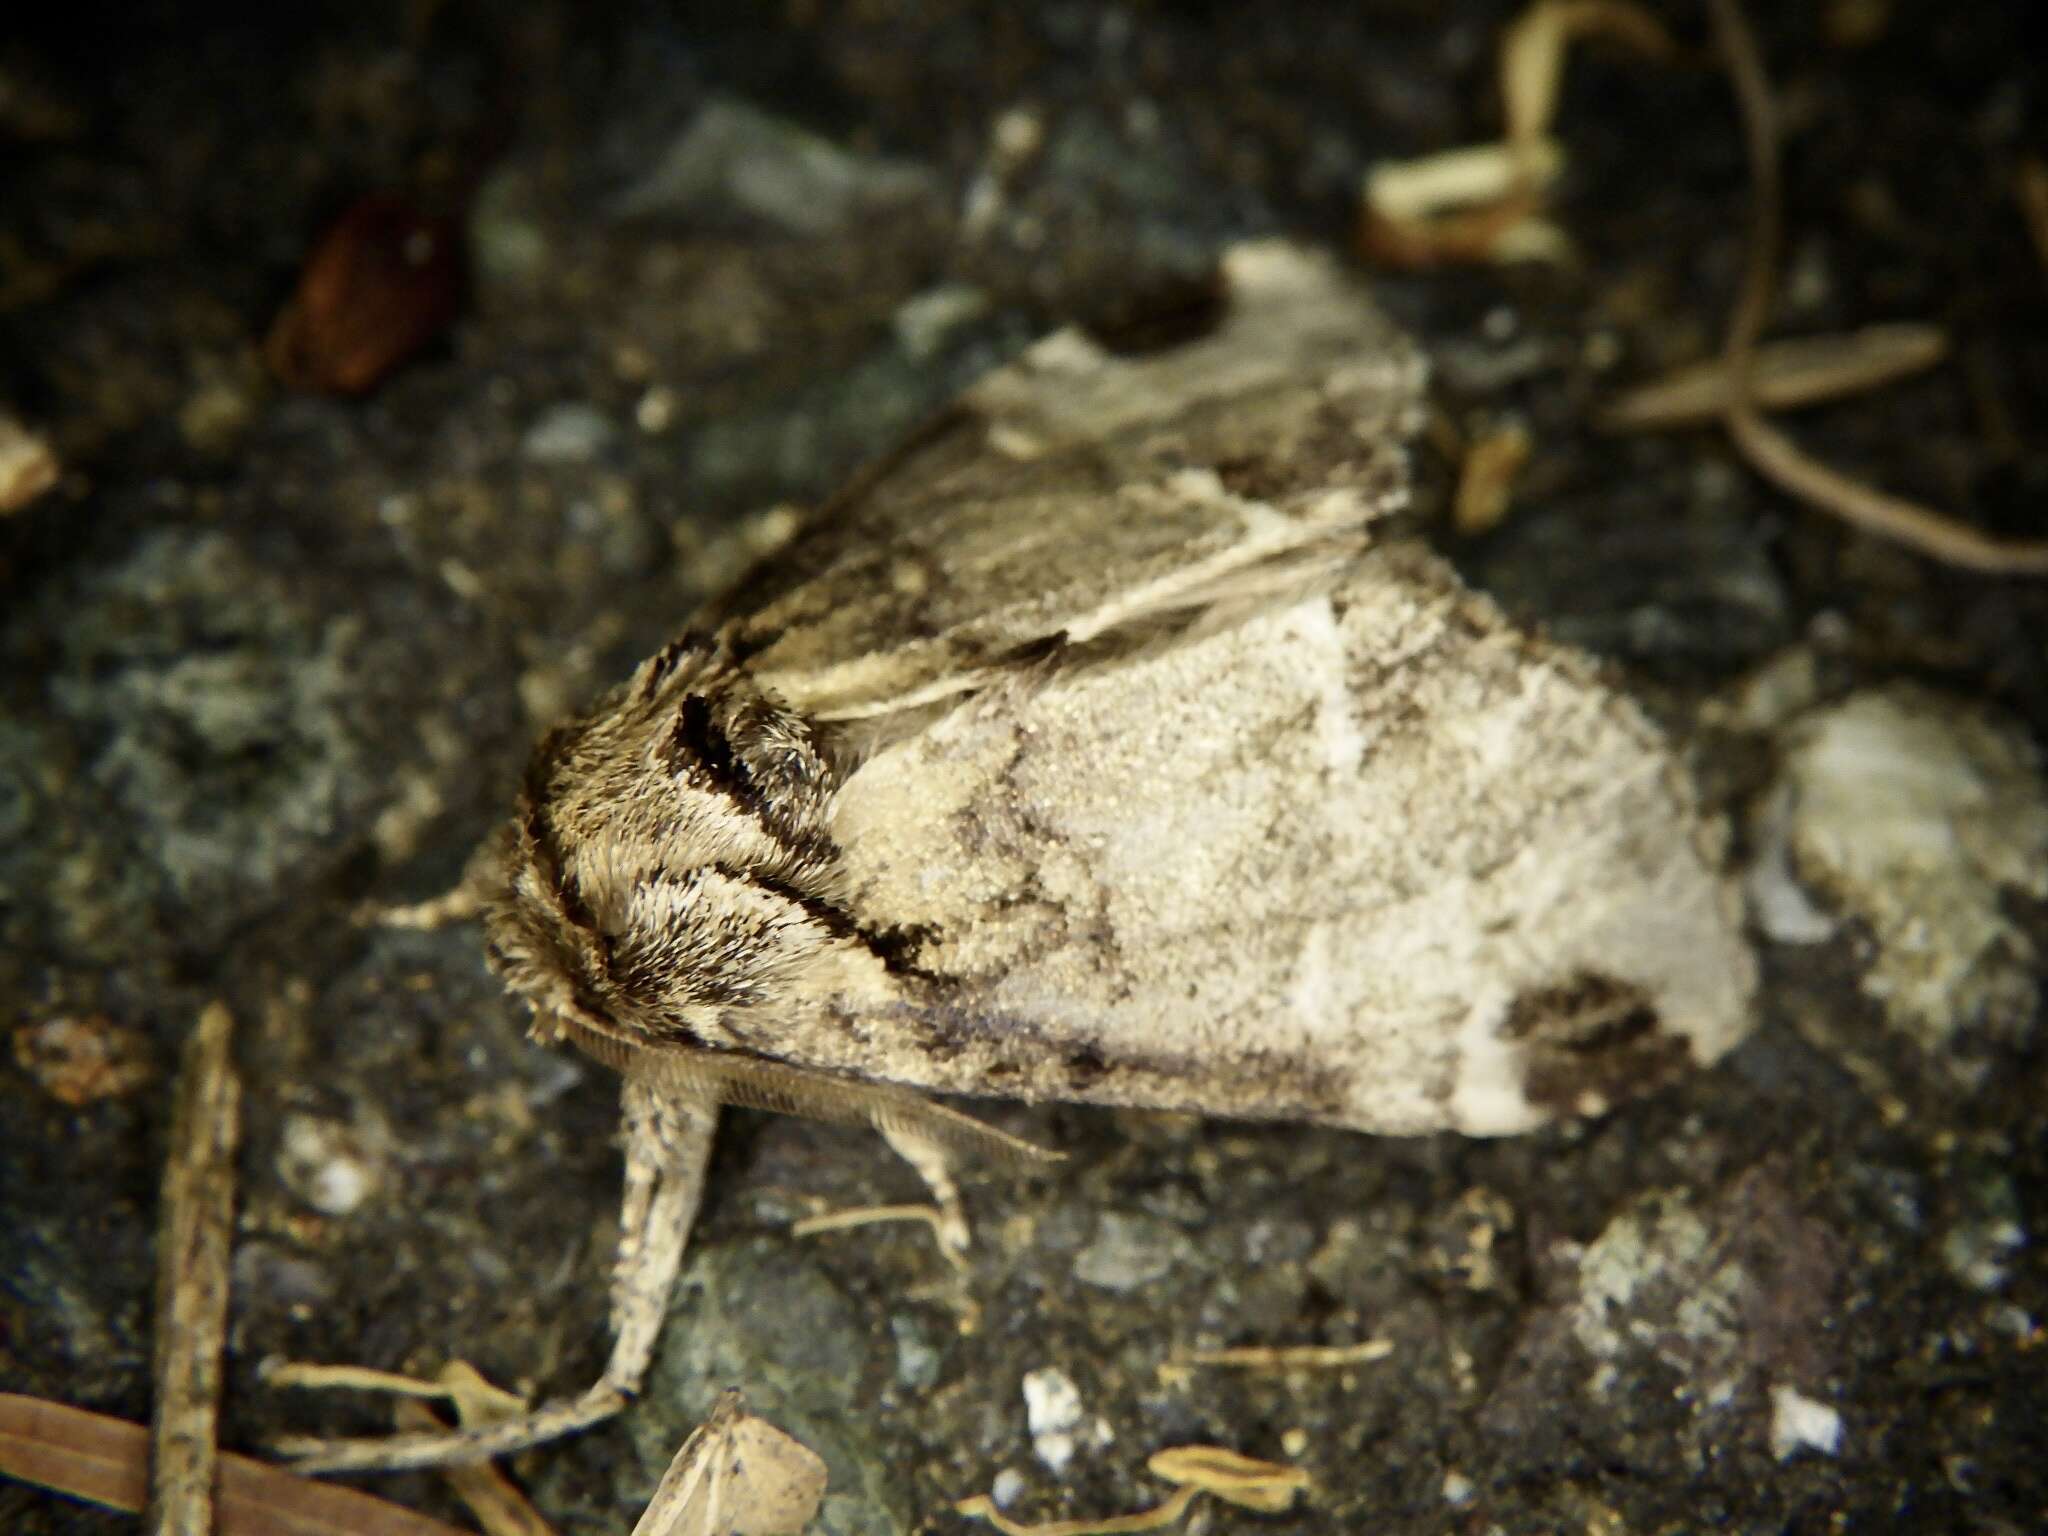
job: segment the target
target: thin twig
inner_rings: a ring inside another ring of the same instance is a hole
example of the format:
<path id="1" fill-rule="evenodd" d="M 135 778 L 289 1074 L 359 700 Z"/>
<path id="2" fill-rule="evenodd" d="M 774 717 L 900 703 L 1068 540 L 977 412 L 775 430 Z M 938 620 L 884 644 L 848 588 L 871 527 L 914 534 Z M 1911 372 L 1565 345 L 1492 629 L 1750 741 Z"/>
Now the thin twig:
<path id="1" fill-rule="evenodd" d="M 849 1208 L 801 1218 L 791 1223 L 789 1230 L 793 1237 L 805 1237 L 877 1224 L 900 1222 L 916 1222 L 926 1224 L 936 1233 L 943 1231 L 943 1214 L 937 1207 L 926 1204 L 902 1204 Z"/>
<path id="2" fill-rule="evenodd" d="M 216 1001 L 203 1010 L 184 1047 L 172 1121 L 170 1153 L 163 1180 L 154 1331 L 155 1381 L 150 1504 L 144 1528 L 154 1536 L 214 1536 L 214 1485 L 218 1456 L 216 1434 L 227 1311 L 235 1152 L 239 1136 L 240 1085 L 230 1058 L 233 1022 L 224 1004 Z"/>
<path id="3" fill-rule="evenodd" d="M 1759 344 L 1752 353 L 1749 382 L 1753 402 L 1771 412 L 1825 403 L 1890 384 L 1942 362 L 1949 352 L 1947 335 L 1940 327 L 1910 323 L 1875 324 L 1852 332 L 1791 338 Z M 1679 369 L 1613 397 L 1600 409 L 1594 423 L 1600 430 L 1614 432 L 1660 431 L 1717 421 L 1725 414 L 1729 398 L 1729 360 L 1725 353 Z"/>
<path id="4" fill-rule="evenodd" d="M 520 1395 L 495 1386 L 461 1361 L 449 1362 L 438 1379 L 428 1380 L 362 1366 L 282 1361 L 267 1363 L 260 1373 L 265 1385 L 277 1388 L 379 1392 L 407 1398 L 451 1401 L 463 1422 L 513 1417 L 527 1410 L 529 1403 Z"/>
<path id="5" fill-rule="evenodd" d="M 1259 1345 L 1190 1351 L 1179 1358 L 1182 1364 L 1280 1371 L 1339 1368 L 1384 1359 L 1393 1353 L 1395 1345 L 1388 1339 L 1370 1339 L 1347 1345 Z"/>
<path id="6" fill-rule="evenodd" d="M 987 1521 L 1005 1536 L 1118 1536 L 1155 1530 L 1179 1522 L 1197 1495 L 1205 1492 L 1242 1507 L 1269 1513 L 1286 1512 L 1310 1483 L 1306 1471 L 1284 1463 L 1265 1462 L 1218 1446 L 1194 1445 L 1167 1448 L 1148 1458 L 1147 1471 L 1179 1486 L 1164 1502 L 1149 1509 L 1115 1516 L 1061 1520 L 1033 1526 L 1004 1517 L 989 1495 L 976 1495 L 955 1503 L 956 1513 Z"/>
<path id="7" fill-rule="evenodd" d="M 1157 1530 L 1179 1521 L 1202 1489 L 1191 1485 L 1182 1485 L 1162 1503 L 1147 1510 L 1115 1516 L 1061 1520 L 1038 1524 L 1024 1524 L 1004 1516 L 989 1495 L 976 1495 L 956 1502 L 955 1511 L 966 1517 L 983 1519 L 1006 1536 L 1117 1536 Z"/>
<path id="8" fill-rule="evenodd" d="M 1956 566 L 1997 574 L 2048 574 L 2048 541 L 2006 541 L 1990 536 L 1923 506 L 1883 493 L 1812 459 L 1762 418 L 1755 400 L 1752 378 L 1756 345 L 1771 305 L 1782 214 L 1775 107 L 1756 43 L 1737 0 L 1707 0 L 1739 106 L 1752 177 L 1751 231 L 1744 278 L 1730 319 L 1725 347 L 1729 394 L 1723 420 L 1739 451 L 1760 474 L 1791 494 L 1856 526 Z"/>

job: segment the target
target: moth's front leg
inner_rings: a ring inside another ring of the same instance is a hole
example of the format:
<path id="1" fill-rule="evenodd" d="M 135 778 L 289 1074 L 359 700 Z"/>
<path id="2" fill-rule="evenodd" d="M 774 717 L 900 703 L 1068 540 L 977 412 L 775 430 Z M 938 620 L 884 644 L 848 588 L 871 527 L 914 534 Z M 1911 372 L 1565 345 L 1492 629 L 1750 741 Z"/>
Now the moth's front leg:
<path id="1" fill-rule="evenodd" d="M 615 1342 L 604 1373 L 594 1385 L 575 1397 L 553 1400 L 516 1417 L 450 1431 L 355 1440 L 294 1438 L 279 1442 L 277 1449 L 305 1472 L 384 1471 L 483 1460 L 511 1453 L 590 1427 L 619 1412 L 636 1394 L 646 1374 L 702 1194 L 717 1111 L 716 1101 L 686 1097 L 628 1078 L 623 1093 L 626 1170 L 619 1242 L 611 1286 L 610 1309 Z"/>
<path id="2" fill-rule="evenodd" d="M 933 1229 L 950 1262 L 960 1266 L 972 1240 L 958 1183 L 953 1179 L 948 1151 L 938 1140 L 897 1122 L 885 1119 L 877 1121 L 876 1128 L 894 1151 L 908 1163 L 926 1185 L 939 1215 Z"/>

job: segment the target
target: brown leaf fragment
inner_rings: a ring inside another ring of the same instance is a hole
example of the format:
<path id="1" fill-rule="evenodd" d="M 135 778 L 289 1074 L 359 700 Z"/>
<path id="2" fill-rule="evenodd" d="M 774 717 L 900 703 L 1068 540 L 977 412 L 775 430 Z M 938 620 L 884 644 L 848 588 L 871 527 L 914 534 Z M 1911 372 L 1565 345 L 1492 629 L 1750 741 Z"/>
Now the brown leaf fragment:
<path id="1" fill-rule="evenodd" d="M 741 1393 L 732 1389 L 721 1396 L 707 1419 L 680 1446 L 632 1536 L 798 1536 L 817 1514 L 828 1480 L 824 1462 L 812 1450 L 766 1421 L 745 1412 Z"/>
<path id="2" fill-rule="evenodd" d="M 48 1400 L 15 1394 L 0 1394 L 0 1474 L 123 1512 L 140 1513 L 147 1495 L 149 1435 L 145 1426 Z M 220 1457 L 215 1500 L 216 1536 L 468 1536 L 459 1529 L 356 1490 L 315 1482 L 253 1458 L 230 1454 Z"/>
<path id="3" fill-rule="evenodd" d="M 102 1099 L 124 1096 L 145 1084 L 152 1074 L 149 1041 L 141 1031 L 114 1023 L 103 1015 L 63 1015 L 16 1027 L 12 1036 L 14 1060 L 49 1096 L 74 1109 Z"/>
<path id="4" fill-rule="evenodd" d="M 288 387 L 308 392 L 353 395 L 366 393 L 450 325 L 460 302 L 463 279 L 458 230 L 450 220 L 425 213 L 400 196 L 375 194 L 361 198 L 325 231 L 307 259 L 294 294 L 279 313 L 263 343 L 263 356 L 272 373 Z"/>

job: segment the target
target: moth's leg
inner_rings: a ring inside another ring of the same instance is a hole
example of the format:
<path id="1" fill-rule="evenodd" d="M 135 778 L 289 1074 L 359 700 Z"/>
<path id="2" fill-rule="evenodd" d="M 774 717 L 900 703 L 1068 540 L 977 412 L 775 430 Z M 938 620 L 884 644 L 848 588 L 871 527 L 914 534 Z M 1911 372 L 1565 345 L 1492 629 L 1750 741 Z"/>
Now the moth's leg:
<path id="1" fill-rule="evenodd" d="M 480 915 L 485 903 L 483 890 L 465 880 L 439 895 L 416 903 L 366 905 L 358 909 L 356 916 L 361 925 L 427 931 L 470 920 Z"/>
<path id="2" fill-rule="evenodd" d="M 515 1452 L 590 1427 L 619 1412 L 638 1390 L 653 1357 L 656 1340 L 701 1197 L 717 1110 L 716 1102 L 678 1097 L 629 1078 L 623 1092 L 626 1168 L 619 1243 L 611 1282 L 610 1307 L 615 1343 L 600 1380 L 578 1396 L 550 1401 L 515 1417 L 451 1431 L 354 1440 L 289 1439 L 276 1447 L 304 1472 L 381 1471 L 482 1460 Z"/>
<path id="3" fill-rule="evenodd" d="M 950 1261 L 958 1264 L 970 1246 L 972 1237 L 958 1186 L 952 1175 L 946 1150 L 940 1142 L 904 1125 L 878 1121 L 875 1127 L 897 1154 L 912 1166 L 928 1188 L 939 1215 L 934 1230 Z"/>
<path id="4" fill-rule="evenodd" d="M 472 851 L 455 886 L 421 902 L 401 904 L 369 903 L 358 908 L 354 916 L 360 925 L 421 930 L 431 930 L 477 918 L 502 887 L 507 845 L 503 831 L 482 840 Z"/>

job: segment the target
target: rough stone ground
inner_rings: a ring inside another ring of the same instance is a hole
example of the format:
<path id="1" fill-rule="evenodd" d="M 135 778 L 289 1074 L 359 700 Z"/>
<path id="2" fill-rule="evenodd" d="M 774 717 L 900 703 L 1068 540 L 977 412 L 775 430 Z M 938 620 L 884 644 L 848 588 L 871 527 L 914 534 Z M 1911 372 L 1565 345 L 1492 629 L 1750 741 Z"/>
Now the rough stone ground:
<path id="1" fill-rule="evenodd" d="M 11 1054 L 0 1068 L 0 1387 L 145 1415 L 150 1250 L 168 1063 L 205 998 L 234 1004 L 249 1100 L 225 1434 L 243 1448 L 280 1429 L 377 1429 L 381 1405 L 281 1396 L 256 1379 L 271 1356 L 427 1367 L 460 1354 L 501 1380 L 568 1390 L 597 1369 L 617 1170 L 611 1084 L 527 1043 L 465 928 L 424 935 L 353 927 L 352 907 L 443 889 L 501 809 L 534 731 L 653 647 L 774 533 L 776 503 L 810 501 L 971 377 L 1057 322 L 1139 326 L 1183 297 L 1223 239 L 1276 229 L 1341 246 L 1366 164 L 1496 132 L 1489 58 L 1510 5 L 1048 6 L 496 6 L 428 5 L 17 7 L 0 42 L 0 401 L 49 435 L 68 469 L 63 486 L 0 526 L 0 1014 L 21 1049 L 100 1038 L 154 1072 L 74 1108 Z M 1454 553 L 1513 608 L 1613 658 L 1672 719 L 1695 722 L 1705 778 L 1743 821 L 1769 977 L 1758 1034 L 1723 1067 L 1598 1123 L 1488 1145 L 1010 1108 L 997 1116 L 1074 1154 L 1058 1177 L 975 1176 L 977 1331 L 917 1228 L 791 1240 L 785 1222 L 814 1208 L 913 1198 L 913 1179 L 872 1137 L 735 1115 L 649 1397 L 620 1424 L 513 1464 L 562 1532 L 623 1532 L 685 1430 L 729 1381 L 831 1463 L 831 1532 L 955 1530 L 949 1501 L 1000 1482 L 1027 1519 L 1149 1504 L 1145 1455 L 1193 1439 L 1306 1463 L 1319 1493 L 1296 1515 L 1198 1514 L 1207 1531 L 2034 1531 L 2048 1521 L 2041 870 L 2048 588 L 1959 575 L 1845 532 L 1760 486 L 1712 433 L 1602 440 L 1583 422 L 1613 385 L 1711 348 L 1739 265 L 1745 177 L 1724 83 L 1702 60 L 1663 69 L 1601 51 L 1573 61 L 1563 124 L 1578 267 L 1382 278 L 1377 291 L 1431 349 L 1449 421 L 1525 421 L 1536 452 L 1507 525 Z M 1915 317 L 1951 327 L 1955 358 L 1936 374 L 1799 419 L 1801 438 L 1842 466 L 2009 532 L 2037 529 L 2048 481 L 2048 279 L 2015 211 L 2012 178 L 2048 107 L 2025 7 L 1835 3 L 1758 9 L 1789 124 L 1788 332 Z M 254 349 L 318 229 L 359 194 L 410 192 L 460 219 L 475 279 L 448 337 L 361 400 L 289 394 L 264 375 Z M 1163 1368 L 1187 1346 L 1392 1340 L 1381 1362 L 1290 1375 Z M 120 1531 L 131 1522 L 5 1485 L 0 1524 L 17 1533 Z M 385 1479 L 388 1495 L 461 1519 L 436 1480 Z M 1661 9 L 1696 44 L 1703 20 L 1675 0 Z"/>

